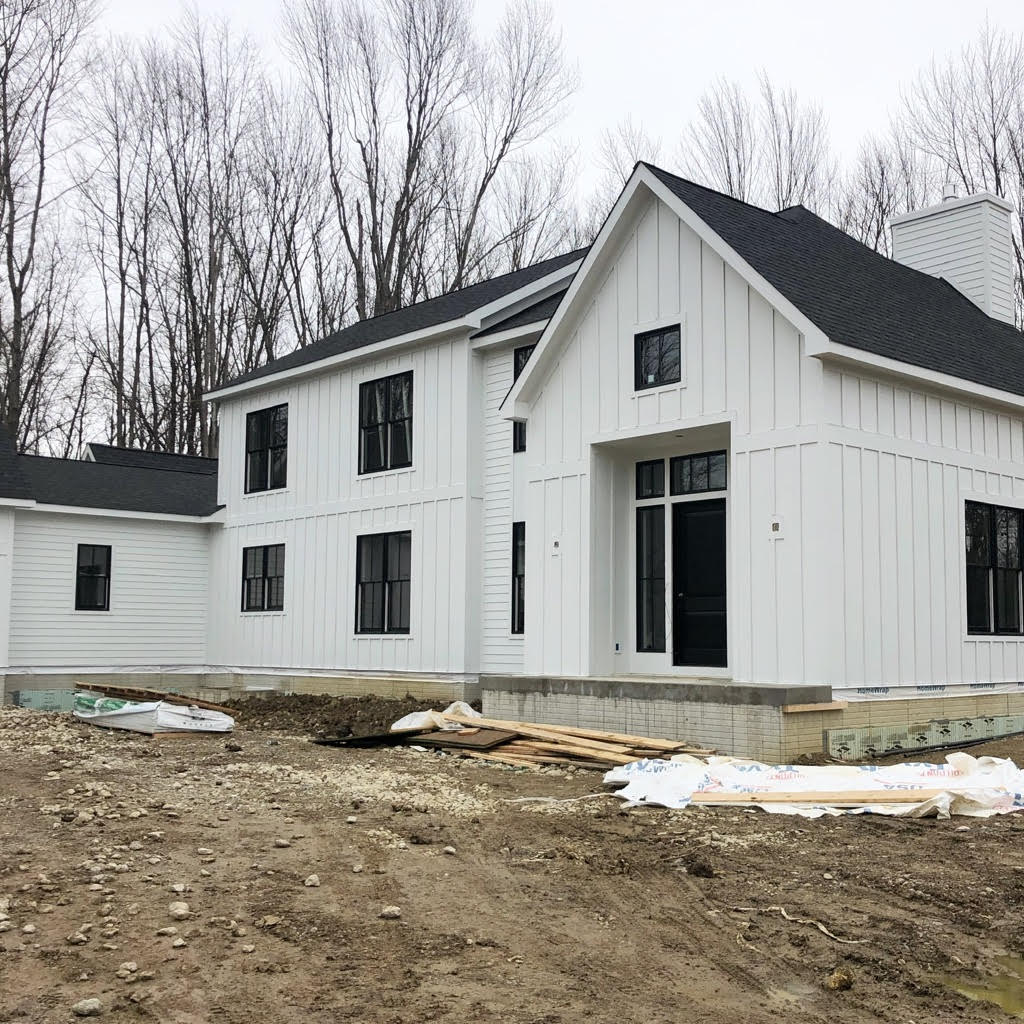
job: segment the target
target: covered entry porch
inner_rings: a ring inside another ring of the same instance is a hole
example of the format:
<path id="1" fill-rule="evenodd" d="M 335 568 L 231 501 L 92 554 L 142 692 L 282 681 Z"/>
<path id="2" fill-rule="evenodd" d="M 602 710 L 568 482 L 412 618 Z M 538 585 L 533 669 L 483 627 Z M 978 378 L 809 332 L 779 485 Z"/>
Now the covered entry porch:
<path id="1" fill-rule="evenodd" d="M 729 614 L 731 566 L 730 513 L 730 431 L 728 422 L 596 444 L 591 447 L 592 533 L 590 584 L 591 630 L 590 670 L 593 676 L 644 676 L 731 679 Z"/>

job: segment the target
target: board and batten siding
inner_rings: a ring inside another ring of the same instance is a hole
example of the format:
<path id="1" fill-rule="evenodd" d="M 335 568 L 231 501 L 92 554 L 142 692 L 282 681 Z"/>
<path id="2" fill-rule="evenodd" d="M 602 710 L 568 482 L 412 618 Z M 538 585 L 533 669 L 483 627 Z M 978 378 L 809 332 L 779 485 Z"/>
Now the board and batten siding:
<path id="1" fill-rule="evenodd" d="M 359 361 L 321 374 L 223 401 L 221 411 L 219 500 L 225 505 L 225 524 L 214 539 L 211 570 L 211 659 L 216 663 L 246 668 L 461 673 L 476 669 L 475 619 L 466 599 L 466 564 L 476 550 L 474 516 L 467 493 L 467 455 L 475 441 L 468 427 L 473 372 L 465 333 L 378 358 Z M 409 635 L 355 634 L 355 580 L 356 540 L 359 534 L 411 530 L 412 555 Z M 364 476 L 358 473 L 359 383 L 406 371 L 413 370 L 413 466 Z M 248 412 L 288 402 L 288 467 L 286 488 L 254 495 L 244 494 L 245 422 Z M 242 549 L 250 545 L 285 543 L 285 599 L 283 612 L 245 613 L 241 611 Z"/>
<path id="2" fill-rule="evenodd" d="M 513 345 L 507 345 L 478 354 L 483 364 L 483 416 L 484 428 L 482 589 L 483 593 L 481 655 L 481 672 L 519 673 L 523 666 L 523 636 L 511 634 L 512 521 L 525 517 L 525 511 L 516 512 L 515 465 L 525 459 L 525 453 L 512 454 L 512 425 L 499 414 L 499 408 L 513 382 Z"/>
<path id="3" fill-rule="evenodd" d="M 831 609 L 831 621 L 823 623 L 835 640 L 826 680 L 838 687 L 857 687 L 1003 683 L 1024 680 L 1024 638 L 968 635 L 966 625 L 964 506 L 967 499 L 1024 507 L 1024 421 L 1022 417 L 886 379 L 828 369 L 825 378 L 828 441 L 821 485 L 827 498 L 826 521 L 832 524 L 833 543 L 824 549 L 826 578 L 832 586 L 825 608 Z"/>
<path id="4" fill-rule="evenodd" d="M 15 515 L 10 616 L 9 665 L 15 669 L 57 666 L 204 665 L 206 661 L 209 528 L 206 524 L 18 510 Z M 108 545 L 112 548 L 110 610 L 106 612 L 74 610 L 78 544 Z"/>
<path id="5" fill-rule="evenodd" d="M 529 414 L 526 669 L 529 673 L 598 674 L 628 670 L 628 661 L 610 654 L 615 639 L 635 650 L 635 632 L 613 595 L 636 584 L 621 564 L 608 578 L 615 540 L 599 533 L 623 529 L 631 507 L 613 492 L 620 475 L 596 462 L 615 457 L 615 445 L 627 439 L 632 447 L 621 459 L 636 461 L 645 437 L 659 444 L 688 429 L 722 423 L 730 429 L 730 491 L 729 670 L 735 680 L 804 681 L 822 670 L 821 640 L 807 631 L 816 584 L 811 581 L 815 542 L 804 527 L 817 515 L 816 445 L 822 398 L 821 363 L 804 355 L 801 334 L 665 204 L 652 199 L 620 243 L 575 321 L 561 326 L 570 333 Z M 634 392 L 634 337 L 638 332 L 680 322 L 683 378 L 679 384 Z M 769 527 L 774 516 L 786 525 L 781 537 L 773 540 Z M 663 671 L 682 674 L 665 655 Z"/>

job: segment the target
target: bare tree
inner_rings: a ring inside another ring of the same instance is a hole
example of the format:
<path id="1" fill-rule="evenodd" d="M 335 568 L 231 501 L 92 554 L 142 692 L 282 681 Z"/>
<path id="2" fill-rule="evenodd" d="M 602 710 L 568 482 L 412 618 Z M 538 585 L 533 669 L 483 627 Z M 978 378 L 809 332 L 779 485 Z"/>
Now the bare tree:
<path id="1" fill-rule="evenodd" d="M 488 226 L 490 204 L 505 164 L 553 122 L 576 81 L 564 65 L 561 43 L 546 7 L 527 0 L 510 9 L 488 47 L 474 39 L 466 0 L 387 0 L 373 8 L 362 0 L 297 0 L 286 8 L 286 34 L 291 55 L 305 86 L 319 125 L 339 234 L 352 269 L 355 312 L 359 318 L 380 314 L 445 287 L 460 287 L 475 277 L 493 246 L 480 238 Z"/>
<path id="2" fill-rule="evenodd" d="M 3 265 L 0 277 L 0 417 L 21 449 L 37 447 L 51 412 L 43 401 L 52 375 L 60 371 L 61 349 L 68 344 L 68 282 L 51 208 L 59 200 L 53 182 L 51 162 L 62 144 L 69 95 L 81 72 L 79 44 L 94 15 L 91 0 L 5 0 L 0 5 L 0 261 Z"/>
<path id="3" fill-rule="evenodd" d="M 695 177 L 728 194 L 745 201 L 752 200 L 758 187 L 760 148 L 758 119 L 751 101 L 738 84 L 720 77 L 698 100 L 698 115 L 689 127 L 685 141 L 681 145 L 682 162 Z"/>

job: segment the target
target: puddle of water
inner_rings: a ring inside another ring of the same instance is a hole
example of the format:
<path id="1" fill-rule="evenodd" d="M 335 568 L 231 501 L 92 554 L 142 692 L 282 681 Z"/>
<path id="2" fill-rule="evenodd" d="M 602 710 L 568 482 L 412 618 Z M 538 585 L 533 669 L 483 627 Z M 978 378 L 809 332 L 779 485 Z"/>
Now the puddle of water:
<path id="1" fill-rule="evenodd" d="M 1024 1018 L 1024 957 L 1007 955 L 993 958 L 993 962 L 1001 968 L 1001 973 L 976 980 L 954 975 L 943 975 L 938 978 L 947 987 L 972 1000 L 986 1001 L 997 1005 L 1012 1015 Z"/>

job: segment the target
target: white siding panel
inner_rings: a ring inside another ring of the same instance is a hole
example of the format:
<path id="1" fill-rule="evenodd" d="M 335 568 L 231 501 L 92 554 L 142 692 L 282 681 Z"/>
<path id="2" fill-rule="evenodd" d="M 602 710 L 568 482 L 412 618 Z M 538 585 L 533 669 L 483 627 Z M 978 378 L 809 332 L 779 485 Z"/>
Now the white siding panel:
<path id="1" fill-rule="evenodd" d="M 207 659 L 208 529 L 207 525 L 112 517 L 27 511 L 16 512 L 12 574 L 9 663 L 13 667 L 155 665 L 204 665 Z M 111 596 L 109 612 L 75 611 L 77 544 L 111 545 Z"/>

